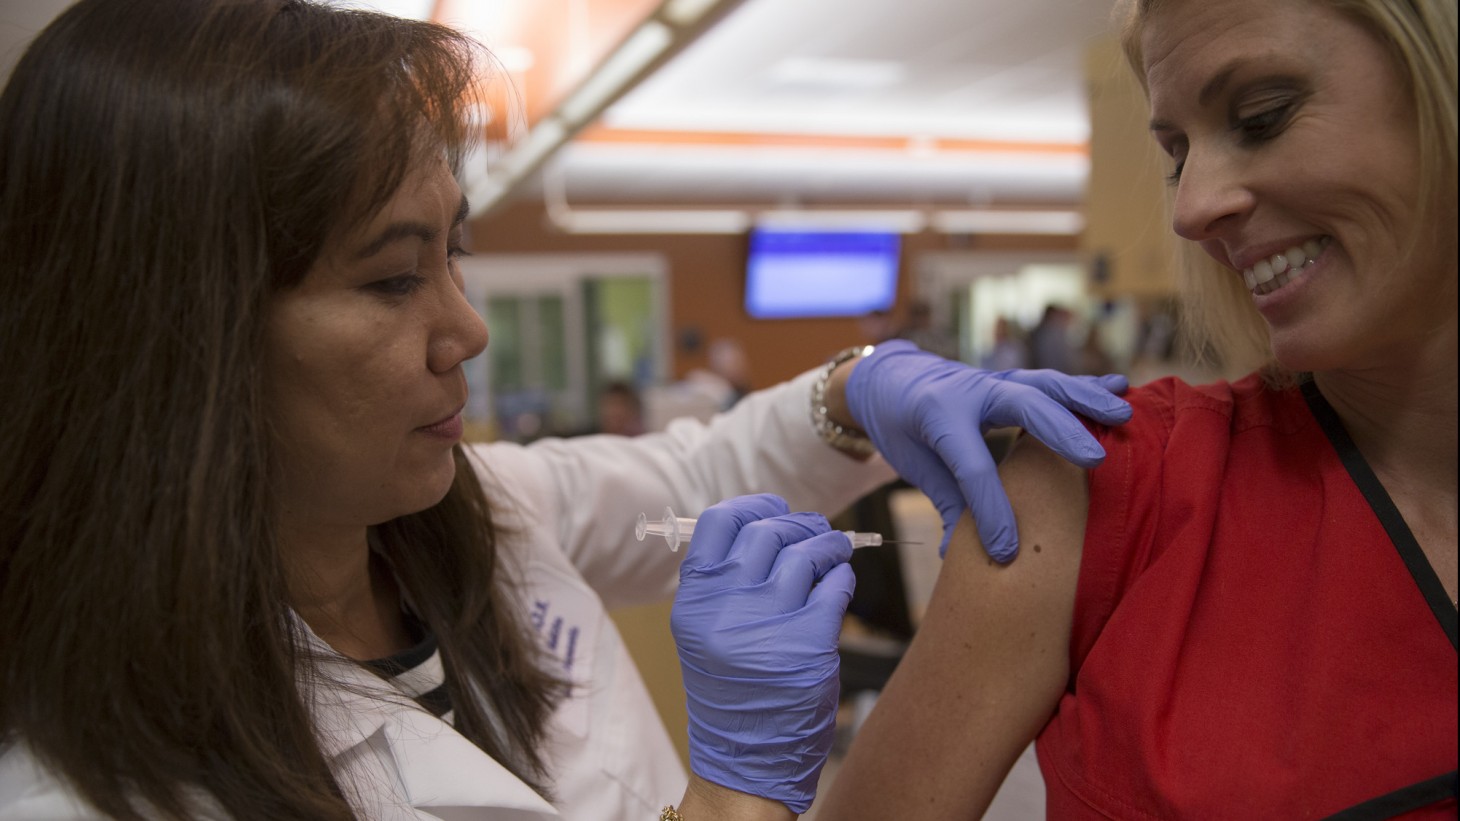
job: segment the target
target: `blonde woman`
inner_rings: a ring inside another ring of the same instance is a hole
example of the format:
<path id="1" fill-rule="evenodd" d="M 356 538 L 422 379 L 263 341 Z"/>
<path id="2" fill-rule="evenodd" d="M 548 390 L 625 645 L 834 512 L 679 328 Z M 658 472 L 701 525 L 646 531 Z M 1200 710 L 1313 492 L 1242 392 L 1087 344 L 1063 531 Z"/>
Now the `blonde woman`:
<path id="1" fill-rule="evenodd" d="M 955 535 L 924 624 L 842 767 L 821 819 L 978 818 L 1021 750 L 1036 737 L 1051 819 L 1455 818 L 1457 513 L 1456 4 L 1451 0 L 1135 0 L 1128 5 L 1127 52 L 1149 95 L 1151 133 L 1171 159 L 1172 227 L 1198 262 L 1185 275 L 1190 308 L 1231 362 L 1250 362 L 1250 377 L 1197 387 L 1166 379 L 1130 391 L 1133 419 L 1121 429 L 1093 428 L 1109 456 L 1088 473 L 1052 458 L 1040 444 L 1023 439 L 1000 469 L 1022 534 L 1019 558 L 1004 567 L 984 559 L 967 524 Z M 909 356 L 881 348 L 851 375 L 852 412 L 878 440 L 876 395 L 858 388 L 897 370 Z"/>

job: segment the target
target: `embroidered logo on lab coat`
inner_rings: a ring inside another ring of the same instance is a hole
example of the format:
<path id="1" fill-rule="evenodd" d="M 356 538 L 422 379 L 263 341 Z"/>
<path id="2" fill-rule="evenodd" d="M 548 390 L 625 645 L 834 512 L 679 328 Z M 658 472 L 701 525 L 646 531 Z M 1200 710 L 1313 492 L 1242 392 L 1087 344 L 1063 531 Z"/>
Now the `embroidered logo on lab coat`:
<path id="1" fill-rule="evenodd" d="M 544 642 L 548 650 L 561 666 L 561 672 L 571 675 L 577 660 L 580 637 L 583 631 L 581 624 L 570 624 L 565 616 L 555 612 L 551 600 L 544 598 L 534 598 L 530 618 L 532 625 Z"/>
<path id="2" fill-rule="evenodd" d="M 570 683 L 572 690 L 570 696 L 561 702 L 558 709 L 560 720 L 567 729 L 580 736 L 588 734 L 589 702 L 592 697 L 594 651 L 600 626 L 607 617 L 597 596 L 585 587 L 580 580 L 549 564 L 534 562 L 529 572 L 526 601 L 529 622 L 539 638 L 553 665 L 550 671 Z"/>

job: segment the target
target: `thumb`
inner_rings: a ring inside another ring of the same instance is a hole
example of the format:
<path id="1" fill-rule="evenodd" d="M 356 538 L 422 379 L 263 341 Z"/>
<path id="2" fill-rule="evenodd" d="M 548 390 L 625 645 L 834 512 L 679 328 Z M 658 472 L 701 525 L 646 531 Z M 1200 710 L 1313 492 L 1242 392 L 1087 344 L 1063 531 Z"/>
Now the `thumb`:
<path id="1" fill-rule="evenodd" d="M 820 622 L 832 637 L 839 636 L 842 622 L 854 592 L 856 581 L 855 573 L 849 564 L 841 563 L 829 570 L 817 583 L 808 596 L 805 610 Z"/>

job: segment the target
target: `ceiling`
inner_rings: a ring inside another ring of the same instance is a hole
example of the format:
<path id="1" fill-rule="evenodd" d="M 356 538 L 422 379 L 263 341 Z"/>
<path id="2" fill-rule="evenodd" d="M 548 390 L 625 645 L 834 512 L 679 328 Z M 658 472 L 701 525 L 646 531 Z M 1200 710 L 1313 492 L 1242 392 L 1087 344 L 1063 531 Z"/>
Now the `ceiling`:
<path id="1" fill-rule="evenodd" d="M 1013 200 L 1079 201 L 1088 160 L 1082 149 L 1089 133 L 1082 65 L 1084 45 L 1106 29 L 1109 0 L 748 0 L 604 114 L 603 123 L 613 129 L 906 138 L 890 149 L 872 138 L 848 145 L 731 146 L 615 145 L 579 140 L 561 158 L 570 195 L 616 198 L 759 197 L 780 200 L 829 199 L 986 202 Z M 947 150 L 940 142 L 975 144 L 968 150 Z"/>
<path id="2" fill-rule="evenodd" d="M 1108 31 L 1112 0 L 744 0 L 602 113 L 597 125 L 582 132 L 542 167 L 550 188 L 576 203 L 680 203 L 718 201 L 757 201 L 790 205 L 836 201 L 905 204 L 1079 203 L 1088 167 L 1088 121 L 1082 56 L 1088 44 Z M 29 37 L 68 4 L 69 0 L 0 0 L 0 70 L 7 70 Z M 430 16 L 442 0 L 363 0 L 351 4 L 374 6 L 410 16 Z M 479 6 L 508 7 L 545 0 L 471 0 Z M 514 49 L 488 31 L 479 35 L 496 49 Z M 594 0 L 567 0 L 568 17 Z M 540 173 L 523 188 L 529 193 L 542 190 Z"/>

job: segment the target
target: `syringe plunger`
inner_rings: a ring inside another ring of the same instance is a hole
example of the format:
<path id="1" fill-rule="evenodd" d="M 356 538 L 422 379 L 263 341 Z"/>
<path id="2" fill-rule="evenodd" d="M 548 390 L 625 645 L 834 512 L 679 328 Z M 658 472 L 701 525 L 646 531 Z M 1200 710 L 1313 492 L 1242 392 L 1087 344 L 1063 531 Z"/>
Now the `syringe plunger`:
<path id="1" fill-rule="evenodd" d="M 672 551 L 677 551 L 682 543 L 687 544 L 691 538 L 696 522 L 694 518 L 677 517 L 670 507 L 665 507 L 662 520 L 650 522 L 644 513 L 639 514 L 635 532 L 638 540 L 643 541 L 648 534 L 662 536 Z"/>

